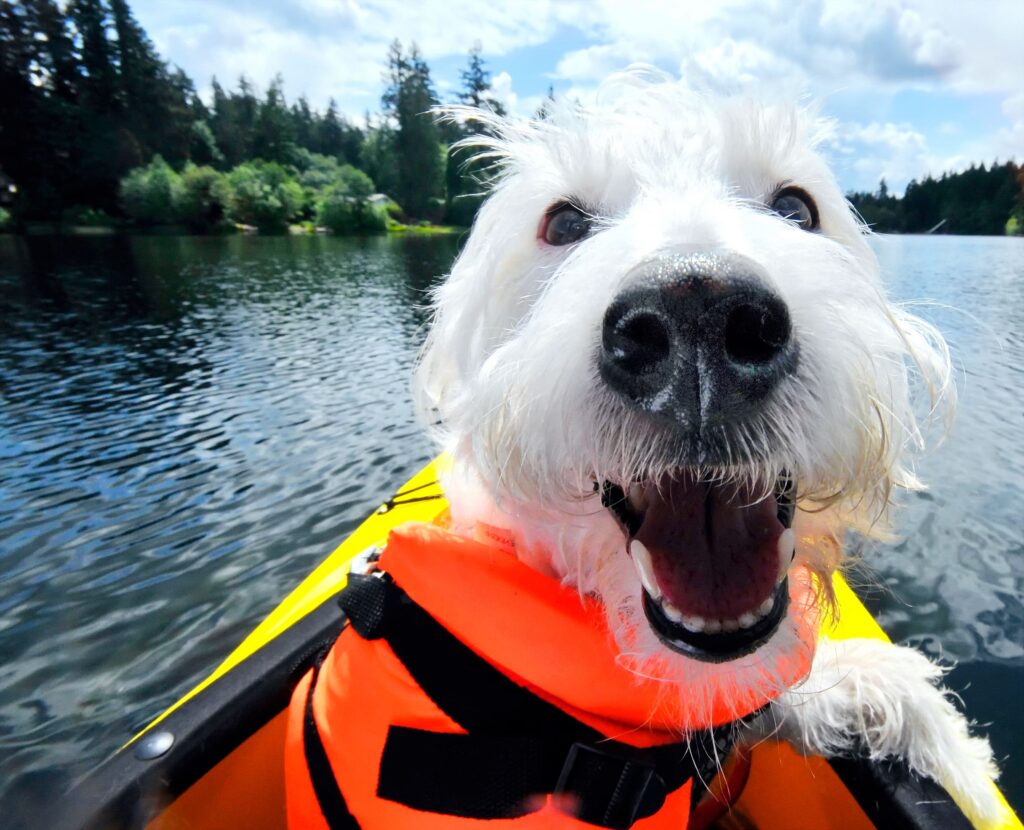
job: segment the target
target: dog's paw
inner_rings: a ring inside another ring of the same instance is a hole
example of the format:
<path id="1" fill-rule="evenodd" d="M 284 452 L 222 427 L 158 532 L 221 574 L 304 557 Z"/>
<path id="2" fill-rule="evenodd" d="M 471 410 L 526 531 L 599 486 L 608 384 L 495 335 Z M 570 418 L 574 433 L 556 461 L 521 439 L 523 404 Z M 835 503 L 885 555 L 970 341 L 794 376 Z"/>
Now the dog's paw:
<path id="1" fill-rule="evenodd" d="M 873 760 L 902 758 L 915 773 L 930 777 L 942 785 L 977 827 L 997 826 L 1007 810 L 992 782 L 998 775 L 988 740 L 969 734 L 968 723 L 952 703 L 951 693 L 938 685 L 945 671 L 916 650 L 873 640 L 830 641 L 822 640 L 808 679 L 779 696 L 760 728 L 792 743 L 801 752 L 831 757 L 864 753 Z"/>

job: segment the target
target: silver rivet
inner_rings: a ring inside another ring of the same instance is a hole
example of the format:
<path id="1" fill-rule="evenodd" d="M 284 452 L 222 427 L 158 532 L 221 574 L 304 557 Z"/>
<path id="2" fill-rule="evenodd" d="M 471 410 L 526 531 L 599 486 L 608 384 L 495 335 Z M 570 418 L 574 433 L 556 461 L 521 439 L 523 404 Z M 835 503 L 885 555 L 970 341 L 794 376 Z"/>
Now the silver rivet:
<path id="1" fill-rule="evenodd" d="M 134 750 L 135 757 L 140 760 L 150 760 L 160 757 L 168 751 L 174 742 L 174 735 L 168 731 L 161 730 L 148 733 L 141 738 L 135 743 Z"/>

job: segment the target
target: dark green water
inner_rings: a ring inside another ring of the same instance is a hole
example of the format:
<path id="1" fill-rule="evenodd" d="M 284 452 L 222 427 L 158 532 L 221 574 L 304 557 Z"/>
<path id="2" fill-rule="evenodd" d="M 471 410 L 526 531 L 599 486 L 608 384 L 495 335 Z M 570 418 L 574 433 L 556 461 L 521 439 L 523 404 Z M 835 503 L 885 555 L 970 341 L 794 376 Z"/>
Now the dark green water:
<path id="1" fill-rule="evenodd" d="M 328 238 L 0 238 L 0 716 L 0 816 L 24 815 L 114 748 L 202 676 L 376 505 L 431 455 L 413 416 L 407 387 L 411 364 L 423 335 L 425 291 L 449 265 L 458 244 L 454 238 L 347 240 Z M 994 722 L 989 731 L 1006 768 L 1004 787 L 1020 808 L 1024 797 L 1024 564 L 1024 333 L 1024 243 L 1018 239 L 882 238 L 876 244 L 897 298 L 931 298 L 944 306 L 921 309 L 950 337 L 960 361 L 961 410 L 951 439 L 921 466 L 932 492 L 908 499 L 901 520 L 904 542 L 863 552 L 890 593 L 877 592 L 868 599 L 891 634 L 960 664 L 950 677 L 976 719 Z"/>

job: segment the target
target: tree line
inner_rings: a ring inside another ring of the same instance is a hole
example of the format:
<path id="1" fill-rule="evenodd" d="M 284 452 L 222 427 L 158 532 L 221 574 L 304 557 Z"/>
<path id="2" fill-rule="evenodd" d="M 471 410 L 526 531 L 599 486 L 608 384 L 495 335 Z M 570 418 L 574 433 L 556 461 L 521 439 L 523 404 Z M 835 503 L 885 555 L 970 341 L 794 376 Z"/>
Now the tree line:
<path id="1" fill-rule="evenodd" d="M 929 175 L 921 181 L 911 180 L 902 199 L 892 196 L 883 177 L 876 193 L 856 192 L 848 194 L 848 198 L 869 226 L 879 232 L 913 233 L 933 232 L 980 235 L 1024 234 L 1024 168 L 1012 162 L 985 167 L 984 163 L 959 173 L 945 173 L 938 180 Z"/>
<path id="2" fill-rule="evenodd" d="M 381 110 L 357 126 L 340 113 L 333 99 L 320 111 L 303 96 L 287 102 L 279 74 L 262 93 L 243 75 L 230 90 L 213 78 L 209 105 L 198 95 L 191 77 L 162 59 L 125 0 L 0 0 L 0 225 L 12 218 L 17 225 L 39 221 L 75 224 L 183 224 L 199 232 L 240 224 L 278 232 L 293 223 L 324 225 L 338 232 L 377 232 L 396 222 L 425 221 L 469 225 L 479 204 L 484 169 L 450 151 L 465 128 L 450 123 L 438 124 L 427 112 L 440 101 L 426 63 L 414 43 L 407 50 L 396 40 L 387 52 Z M 891 196 L 883 182 L 877 193 L 853 193 L 848 196 L 867 222 L 880 231 L 921 232 L 940 224 L 944 232 L 993 234 L 1024 231 L 1024 180 L 1020 167 L 1010 162 L 911 182 L 902 199 Z M 490 77 L 476 45 L 462 74 L 458 101 L 502 109 L 490 96 Z M 377 192 L 390 199 L 370 199 Z"/>
<path id="3" fill-rule="evenodd" d="M 465 133 L 462 126 L 437 123 L 428 111 L 440 102 L 428 66 L 414 43 L 407 50 L 396 40 L 388 50 L 380 112 L 357 126 L 340 113 L 333 99 L 320 111 L 303 96 L 288 102 L 279 74 L 262 94 L 244 75 L 231 90 L 214 78 L 208 105 L 185 72 L 163 60 L 124 0 L 72 0 L 63 6 L 55 0 L 0 0 L 0 206 L 18 222 L 184 224 L 199 232 L 234 223 L 278 231 L 295 222 L 325 224 L 337 230 L 371 232 L 397 220 L 469 224 L 479 203 L 479 168 L 466 164 L 448 149 Z M 501 109 L 490 96 L 490 76 L 477 44 L 470 52 L 457 100 Z M 389 200 L 369 200 L 373 193 L 386 193 Z"/>

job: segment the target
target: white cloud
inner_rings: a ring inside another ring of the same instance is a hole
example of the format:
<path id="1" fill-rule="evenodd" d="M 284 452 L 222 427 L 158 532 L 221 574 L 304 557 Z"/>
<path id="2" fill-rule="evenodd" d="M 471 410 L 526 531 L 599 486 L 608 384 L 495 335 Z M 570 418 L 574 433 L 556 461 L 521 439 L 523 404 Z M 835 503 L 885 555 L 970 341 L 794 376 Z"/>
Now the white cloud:
<path id="1" fill-rule="evenodd" d="M 902 192 L 910 178 L 921 175 L 921 162 L 928 154 L 927 140 L 923 134 L 906 124 L 872 122 L 867 124 L 853 123 L 842 123 L 827 146 L 831 150 L 835 164 L 852 189 L 874 191 L 881 178 L 885 178 L 891 192 Z"/>
<path id="2" fill-rule="evenodd" d="M 511 75 L 507 72 L 501 72 L 492 77 L 489 91 L 492 97 L 504 106 L 507 111 L 512 112 L 518 112 L 518 95 L 512 90 L 512 80 Z"/>
<path id="3" fill-rule="evenodd" d="M 1009 126 L 1000 129 L 993 138 L 992 156 L 1004 160 L 1015 160 L 1019 162 L 1024 162 L 1024 90 L 1005 99 L 1002 104 L 1002 111 L 1010 122 Z"/>
<path id="4" fill-rule="evenodd" d="M 866 84 L 903 84 L 951 86 L 971 91 L 1019 88 L 1024 74 L 1024 53 L 1018 40 L 1024 28 L 1024 4 L 1014 0 L 992 0 L 980 15 L 976 5 L 952 0 L 797 0 L 786 2 L 755 0 L 723 0 L 698 3 L 671 3 L 658 0 L 598 0 L 588 6 L 586 30 L 599 42 L 563 56 L 555 75 L 576 83 L 592 81 L 635 61 L 698 69 L 720 83 L 746 80 L 752 73 L 801 82 L 820 91 Z"/>

